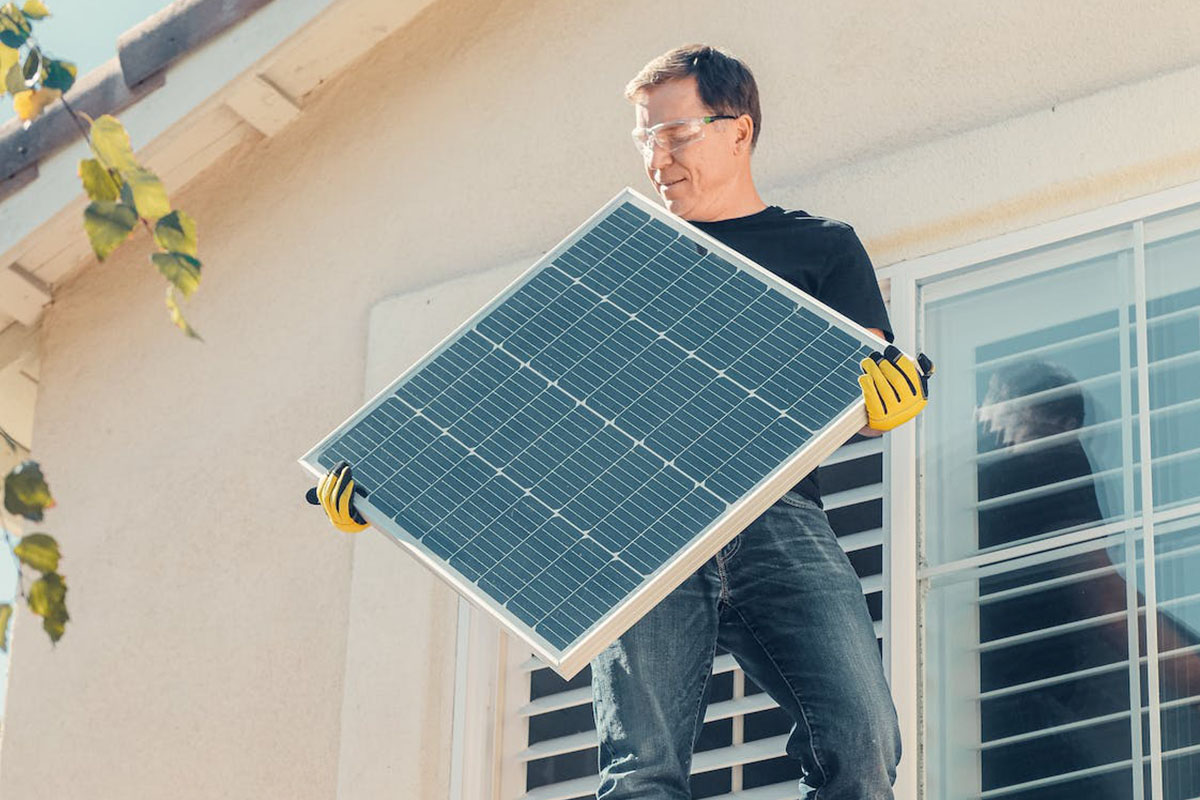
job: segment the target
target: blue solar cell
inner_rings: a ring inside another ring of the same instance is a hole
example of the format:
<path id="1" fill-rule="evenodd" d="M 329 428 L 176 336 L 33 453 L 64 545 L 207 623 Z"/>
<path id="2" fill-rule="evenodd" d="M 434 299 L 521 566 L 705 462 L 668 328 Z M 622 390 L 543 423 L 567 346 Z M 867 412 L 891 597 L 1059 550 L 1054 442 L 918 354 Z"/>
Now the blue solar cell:
<path id="1" fill-rule="evenodd" d="M 518 370 L 514 368 L 512 372 L 504 371 L 508 376 L 495 385 L 491 391 L 483 390 L 477 395 L 475 404 L 469 408 L 463 416 L 449 425 L 451 433 L 469 447 L 477 447 L 494 434 L 497 429 L 513 419 L 513 409 L 520 411 L 547 390 L 548 384 L 543 378 L 527 370 Z"/>
<path id="2" fill-rule="evenodd" d="M 628 201 L 618 206 L 515 287 L 365 413 L 338 431 L 315 458 L 326 469 L 343 457 L 354 465 L 356 479 L 378 510 L 555 648 L 565 649 L 665 565 L 718 517 L 858 399 L 858 362 L 872 348 L 751 270 L 735 265 Z"/>
<path id="3" fill-rule="evenodd" d="M 551 425 L 544 427 L 545 433 L 529 440 L 529 444 L 505 470 L 525 486 L 539 486 L 563 462 L 574 455 L 602 429 L 604 423 L 593 414 L 581 408 L 574 407 Z"/>
<path id="4" fill-rule="evenodd" d="M 633 494 L 664 466 L 661 459 L 645 447 L 635 446 L 624 452 L 616 462 L 568 501 L 561 511 L 563 517 L 582 530 L 588 530 L 611 512 L 614 504 Z"/>
<path id="5" fill-rule="evenodd" d="M 603 385 L 587 398 L 588 405 L 606 419 L 615 419 L 632 405 L 666 373 L 678 366 L 687 355 L 676 345 L 662 338 L 651 340 L 645 349 L 637 353 Z"/>
<path id="6" fill-rule="evenodd" d="M 681 267 L 687 266 L 677 279 L 642 309 L 638 314 L 639 318 L 656 331 L 662 333 L 668 330 L 687 314 L 693 307 L 704 302 L 723 283 L 733 277 L 731 266 L 712 258 L 702 258 L 693 252 L 690 256 L 691 264 L 681 257 L 677 263 Z"/>
<path id="7" fill-rule="evenodd" d="M 643 323 L 635 319 L 630 319 L 619 328 L 610 339 L 591 352 L 586 360 L 582 360 L 564 376 L 560 382 L 564 389 L 595 405 L 594 393 L 611 380 L 612 376 L 620 371 L 636 358 L 640 357 L 657 340 L 657 334 Z"/>
<path id="8" fill-rule="evenodd" d="M 552 341 L 532 359 L 532 367 L 551 380 L 557 380 L 563 377 L 582 360 L 588 359 L 590 353 L 613 335 L 629 319 L 628 315 L 610 303 L 602 302 L 595 305 L 588 314 L 579 316 L 573 325 L 560 336 Z"/>
<path id="9" fill-rule="evenodd" d="M 712 475 L 742 447 L 743 443 L 759 436 L 779 416 L 779 412 L 757 397 L 746 396 L 740 400 L 736 407 L 723 418 L 719 420 L 699 439 L 693 442 L 675 458 L 676 465 L 689 475 Z"/>
<path id="10" fill-rule="evenodd" d="M 540 495 L 551 508 L 560 509 L 592 481 L 594 475 L 610 468 L 632 446 L 632 438 L 610 425 L 602 427 L 537 485 Z"/>
<path id="11" fill-rule="evenodd" d="M 731 412 L 747 396 L 743 390 L 727 378 L 719 377 L 706 385 L 693 397 L 685 403 L 667 420 L 646 439 L 648 446 L 668 459 L 672 459 L 679 455 Z"/>
<path id="12" fill-rule="evenodd" d="M 782 309 L 772 302 L 773 294 L 763 293 L 740 311 L 731 310 L 727 318 L 728 322 L 697 350 L 697 355 L 706 362 L 719 369 L 727 369 L 746 354 L 747 350 L 752 350 L 786 319 L 791 309 Z"/>
<path id="13" fill-rule="evenodd" d="M 730 323 L 731 319 L 769 290 L 763 283 L 741 272 L 719 285 L 706 302 L 697 306 L 687 313 L 671 330 L 671 338 L 686 349 L 697 350 Z"/>
<path id="14" fill-rule="evenodd" d="M 616 417 L 617 426 L 636 438 L 644 438 L 656 431 L 709 384 L 717 378 L 717 372 L 697 359 L 685 358 L 646 390 L 634 405 L 630 406 Z"/>

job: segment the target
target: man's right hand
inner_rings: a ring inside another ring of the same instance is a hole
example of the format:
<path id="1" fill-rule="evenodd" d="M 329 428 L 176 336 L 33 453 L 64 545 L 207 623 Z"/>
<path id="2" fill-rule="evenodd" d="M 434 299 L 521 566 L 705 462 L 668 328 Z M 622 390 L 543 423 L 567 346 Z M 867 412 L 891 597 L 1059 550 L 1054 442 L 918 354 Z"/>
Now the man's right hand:
<path id="1" fill-rule="evenodd" d="M 309 490 L 305 497 L 309 503 L 321 505 L 333 525 L 343 532 L 356 533 L 370 526 L 353 506 L 353 498 L 355 485 L 352 479 L 352 472 L 348 462 L 343 460 L 335 464 L 320 480 L 317 486 Z"/>

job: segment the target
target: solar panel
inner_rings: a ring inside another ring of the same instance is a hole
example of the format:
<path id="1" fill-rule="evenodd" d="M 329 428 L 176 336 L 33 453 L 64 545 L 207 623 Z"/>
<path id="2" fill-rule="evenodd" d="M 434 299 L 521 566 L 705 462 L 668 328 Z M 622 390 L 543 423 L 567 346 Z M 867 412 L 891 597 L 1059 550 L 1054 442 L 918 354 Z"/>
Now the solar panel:
<path id="1" fill-rule="evenodd" d="M 366 495 L 354 501 L 364 517 L 518 637 L 568 679 L 866 422 L 857 365 L 880 341 L 841 315 L 627 188 L 299 460 L 316 476 L 346 458 Z"/>

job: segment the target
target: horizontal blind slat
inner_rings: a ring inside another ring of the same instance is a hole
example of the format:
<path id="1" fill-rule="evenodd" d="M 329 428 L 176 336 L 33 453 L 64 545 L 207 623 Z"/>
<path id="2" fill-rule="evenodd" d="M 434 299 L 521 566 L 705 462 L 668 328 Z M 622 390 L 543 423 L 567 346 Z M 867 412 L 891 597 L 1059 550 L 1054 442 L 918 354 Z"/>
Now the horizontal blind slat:
<path id="1" fill-rule="evenodd" d="M 797 781 L 789 781 L 732 792 L 711 797 L 709 800 L 794 800 L 797 796 Z"/>
<path id="2" fill-rule="evenodd" d="M 518 754 L 518 760 L 525 761 L 584 750 L 596 745 L 597 741 L 594 730 L 581 732 L 542 741 L 528 746 Z M 765 692 L 710 704 L 706 707 L 705 723 L 776 708 L 777 704 Z"/>
<path id="3" fill-rule="evenodd" d="M 822 462 L 820 466 L 829 466 L 875 455 L 883 454 L 883 437 L 869 437 L 857 442 L 853 442 L 843 445 L 834 451 L 826 460 Z"/>
<path id="4" fill-rule="evenodd" d="M 784 734 L 745 743 L 696 753 L 693 758 L 691 774 L 698 774 L 732 766 L 786 756 L 785 747 L 788 736 Z M 598 777 L 593 775 L 535 788 L 521 796 L 518 800 L 565 800 L 594 792 L 598 783 Z"/>

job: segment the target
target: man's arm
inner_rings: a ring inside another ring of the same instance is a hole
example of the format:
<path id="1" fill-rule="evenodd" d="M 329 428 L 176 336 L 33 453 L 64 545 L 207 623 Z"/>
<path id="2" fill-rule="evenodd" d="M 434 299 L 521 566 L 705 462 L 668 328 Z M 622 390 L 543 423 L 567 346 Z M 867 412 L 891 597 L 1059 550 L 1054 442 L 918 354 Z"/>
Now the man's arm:
<path id="1" fill-rule="evenodd" d="M 878 437 L 883 435 L 884 431 L 873 429 L 868 425 L 859 430 L 857 434 L 868 437 Z M 882 330 L 877 328 L 866 328 L 886 343 L 887 339 Z"/>

